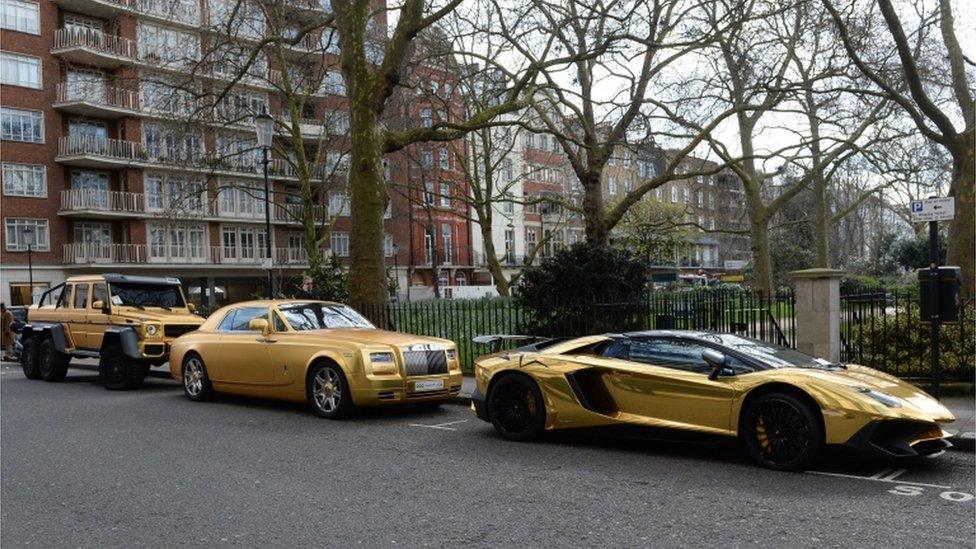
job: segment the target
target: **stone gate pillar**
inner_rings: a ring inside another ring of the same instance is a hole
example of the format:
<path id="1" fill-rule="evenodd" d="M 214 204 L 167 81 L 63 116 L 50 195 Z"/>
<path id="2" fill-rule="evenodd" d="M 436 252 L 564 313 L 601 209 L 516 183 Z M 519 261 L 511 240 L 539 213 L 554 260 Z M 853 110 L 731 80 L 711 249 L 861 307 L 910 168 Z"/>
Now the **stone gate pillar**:
<path id="1" fill-rule="evenodd" d="M 841 349 L 840 330 L 840 280 L 846 272 L 839 270 L 818 268 L 790 272 L 795 283 L 796 343 L 797 350 L 815 356 L 839 362 Z"/>

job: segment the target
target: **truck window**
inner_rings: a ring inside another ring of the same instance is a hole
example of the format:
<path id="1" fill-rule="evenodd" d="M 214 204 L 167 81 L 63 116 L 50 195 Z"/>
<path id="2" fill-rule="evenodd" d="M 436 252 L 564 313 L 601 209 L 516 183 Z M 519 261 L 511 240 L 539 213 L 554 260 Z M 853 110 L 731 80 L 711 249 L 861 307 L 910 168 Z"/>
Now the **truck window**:
<path id="1" fill-rule="evenodd" d="M 92 285 L 92 299 L 91 297 L 92 308 L 95 308 L 93 304 L 97 301 L 102 301 L 104 305 L 108 306 L 107 298 L 106 285 L 103 283 L 97 283 Z"/>
<path id="2" fill-rule="evenodd" d="M 79 284 L 75 286 L 74 299 L 74 309 L 85 309 L 87 306 L 87 301 L 89 286 L 88 284 Z"/>
<path id="3" fill-rule="evenodd" d="M 72 295 L 73 285 L 66 284 L 63 288 L 61 293 L 58 299 L 56 304 L 56 308 L 68 308 L 70 304 L 70 300 Z"/>

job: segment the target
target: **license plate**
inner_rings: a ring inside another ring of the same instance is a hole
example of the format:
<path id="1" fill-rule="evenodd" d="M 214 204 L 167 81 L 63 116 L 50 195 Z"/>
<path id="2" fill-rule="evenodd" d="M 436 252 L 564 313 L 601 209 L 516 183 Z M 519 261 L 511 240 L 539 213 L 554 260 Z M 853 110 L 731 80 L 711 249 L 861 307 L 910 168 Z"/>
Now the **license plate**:
<path id="1" fill-rule="evenodd" d="M 444 380 L 427 380 L 425 381 L 418 381 L 414 383 L 414 392 L 420 392 L 440 390 L 444 388 Z"/>

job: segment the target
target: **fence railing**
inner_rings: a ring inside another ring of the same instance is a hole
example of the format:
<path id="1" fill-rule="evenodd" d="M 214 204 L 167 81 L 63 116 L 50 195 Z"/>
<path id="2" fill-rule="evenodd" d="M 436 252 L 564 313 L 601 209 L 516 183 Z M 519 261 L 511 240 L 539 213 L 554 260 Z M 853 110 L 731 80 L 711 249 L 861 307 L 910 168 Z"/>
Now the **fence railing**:
<path id="1" fill-rule="evenodd" d="M 68 243 L 63 246 L 63 262 L 67 264 L 85 264 L 104 263 L 119 264 L 146 263 L 146 245 L 136 244 L 96 243 Z"/>
<path id="2" fill-rule="evenodd" d="M 913 290 L 885 291 L 844 295 L 841 299 L 841 357 L 843 361 L 862 364 L 902 377 L 926 380 L 931 378 L 931 326 L 921 320 L 918 289 Z M 976 355 L 976 338 L 974 332 L 974 321 L 976 317 L 976 301 L 971 295 L 960 299 L 959 320 L 953 323 L 944 323 L 940 330 L 941 367 L 943 380 L 973 380 Z"/>
<path id="3" fill-rule="evenodd" d="M 387 327 L 403 332 L 448 339 L 456 342 L 464 369 L 469 372 L 476 357 L 492 351 L 486 346 L 472 343 L 473 336 L 489 334 L 526 334 L 556 337 L 567 337 L 601 333 L 635 331 L 655 329 L 677 329 L 731 332 L 777 344 L 793 346 L 795 342 L 795 316 L 794 297 L 792 293 L 782 293 L 772 297 L 766 297 L 744 290 L 702 290 L 694 291 L 653 292 L 638 300 L 626 303 L 579 303 L 532 308 L 525 307 L 510 299 L 452 300 L 434 300 L 392 303 L 384 310 L 361 310 L 369 318 L 386 318 Z"/>
<path id="4" fill-rule="evenodd" d="M 56 100 L 60 103 L 79 101 L 110 108 L 122 109 L 130 111 L 140 111 L 139 95 L 136 91 L 123 89 L 103 81 L 94 80 L 82 82 L 61 82 L 56 85 Z"/>
<path id="5" fill-rule="evenodd" d="M 137 55 L 137 44 L 130 39 L 108 34 L 93 29 L 81 28 L 62 28 L 55 31 L 54 42 L 54 49 L 85 48 L 96 51 L 100 53 L 134 60 Z"/>

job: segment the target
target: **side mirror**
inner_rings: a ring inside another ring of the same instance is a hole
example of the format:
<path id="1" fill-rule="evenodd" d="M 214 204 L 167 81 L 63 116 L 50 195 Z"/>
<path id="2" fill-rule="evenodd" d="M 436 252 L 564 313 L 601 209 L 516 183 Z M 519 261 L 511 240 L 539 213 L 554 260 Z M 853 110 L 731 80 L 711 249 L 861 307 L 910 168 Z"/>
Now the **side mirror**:
<path id="1" fill-rule="evenodd" d="M 270 326 L 267 319 L 261 318 L 253 318 L 248 323 L 248 330 L 253 331 L 258 331 L 262 333 L 262 335 L 266 336 L 270 334 Z"/>
<path id="2" fill-rule="evenodd" d="M 192 303 L 188 303 L 187 306 L 188 310 L 190 313 L 194 313 L 196 312 L 196 308 L 194 304 Z"/>
<path id="3" fill-rule="evenodd" d="M 727 360 L 725 353 L 712 349 L 707 349 L 702 354 L 702 359 L 712 368 L 712 372 L 707 376 L 711 380 L 716 380 L 725 368 Z"/>
<path id="4" fill-rule="evenodd" d="M 108 312 L 108 308 L 103 300 L 97 300 L 92 302 L 92 308 L 101 310 L 104 314 Z"/>

